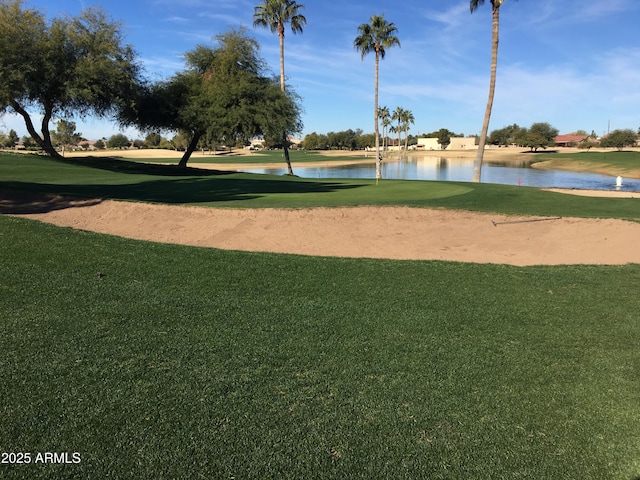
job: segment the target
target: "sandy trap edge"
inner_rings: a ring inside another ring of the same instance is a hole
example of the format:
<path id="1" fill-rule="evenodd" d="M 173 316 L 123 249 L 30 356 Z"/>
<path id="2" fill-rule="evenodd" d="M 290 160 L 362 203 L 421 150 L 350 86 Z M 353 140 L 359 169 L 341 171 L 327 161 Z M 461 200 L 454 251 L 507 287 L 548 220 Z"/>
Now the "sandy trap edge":
<path id="1" fill-rule="evenodd" d="M 0 196 L 0 212 L 63 226 L 149 241 L 237 250 L 326 256 L 415 260 L 439 260 L 517 265 L 612 264 L 640 263 L 640 249 L 633 248 L 640 240 L 640 224 L 621 220 L 509 216 L 465 211 L 402 207 L 354 207 L 299 209 L 228 209 L 136 203 L 108 200 L 82 200 L 53 196 L 37 198 L 10 199 Z"/>

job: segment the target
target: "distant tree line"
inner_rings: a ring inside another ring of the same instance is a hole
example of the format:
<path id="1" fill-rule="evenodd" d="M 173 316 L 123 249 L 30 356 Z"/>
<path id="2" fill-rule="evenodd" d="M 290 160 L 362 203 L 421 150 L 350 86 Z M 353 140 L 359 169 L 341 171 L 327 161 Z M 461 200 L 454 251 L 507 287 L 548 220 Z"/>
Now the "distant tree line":
<path id="1" fill-rule="evenodd" d="M 487 143 L 491 145 L 527 147 L 534 151 L 556 146 L 555 140 L 559 133 L 558 129 L 545 122 L 539 122 L 533 124 L 528 128 L 514 124 L 492 131 L 488 138 Z M 640 138 L 640 128 L 637 133 L 631 129 L 617 129 L 599 139 L 593 130 L 590 135 L 585 130 L 572 131 L 572 135 L 584 137 L 581 141 L 570 142 L 568 146 L 586 149 L 598 147 L 607 148 L 614 148 L 621 150 L 626 147 L 635 146 Z"/>
<path id="2" fill-rule="evenodd" d="M 376 133 L 365 133 L 360 129 L 352 130 L 352 129 L 336 132 L 331 131 L 326 134 L 319 134 L 315 132 L 306 135 L 301 144 L 301 148 L 308 150 L 354 150 L 373 149 L 381 141 L 382 151 L 386 151 L 391 143 L 389 133 L 398 134 L 396 146 L 401 144 L 401 135 L 404 135 L 405 151 L 408 146 L 416 143 L 416 138 L 408 134 L 410 125 L 414 123 L 413 112 L 398 106 L 392 113 L 386 105 L 377 109 L 377 121 L 382 125 L 382 135 L 376 142 Z"/>
<path id="3" fill-rule="evenodd" d="M 313 132 L 305 136 L 299 146 L 306 150 L 362 150 L 375 148 L 375 134 L 371 133 L 365 133 L 360 129 L 353 130 L 349 129 L 345 131 L 322 133 Z M 382 150 L 387 149 L 391 142 L 395 144 L 398 140 L 385 135 L 381 139 L 383 145 Z M 417 137 L 409 134 L 407 137 L 407 145 L 415 145 L 417 142 Z"/>
<path id="4" fill-rule="evenodd" d="M 503 146 L 516 145 L 522 147 L 528 147 L 533 151 L 555 145 L 555 139 L 558 135 L 559 131 L 546 122 L 538 122 L 533 124 L 528 128 L 514 124 L 492 131 L 487 139 L 487 143 L 491 145 L 499 145 Z"/>

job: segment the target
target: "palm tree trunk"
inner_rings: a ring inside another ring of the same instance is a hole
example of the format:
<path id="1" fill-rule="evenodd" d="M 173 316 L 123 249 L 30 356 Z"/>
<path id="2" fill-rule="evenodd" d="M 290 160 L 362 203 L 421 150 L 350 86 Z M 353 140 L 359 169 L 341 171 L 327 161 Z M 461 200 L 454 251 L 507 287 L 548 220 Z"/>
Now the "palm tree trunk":
<path id="1" fill-rule="evenodd" d="M 404 149 L 405 157 L 407 156 L 408 148 L 408 122 L 405 127 L 405 144 Z"/>
<path id="2" fill-rule="evenodd" d="M 375 135 L 376 157 L 376 182 L 381 178 L 381 166 L 380 145 L 380 141 L 378 115 L 378 92 L 379 70 L 379 54 L 380 53 L 376 52 L 375 66 L 374 85 L 374 129 Z"/>
<path id="3" fill-rule="evenodd" d="M 497 64 L 499 36 L 499 13 L 500 5 L 493 6 L 492 31 L 492 56 L 489 94 L 479 143 L 478 150 L 474 166 L 472 182 L 481 182 L 481 172 L 483 164 L 483 158 L 487 137 L 489 124 L 494 97 L 496 80 Z"/>
<path id="4" fill-rule="evenodd" d="M 284 25 L 280 24 L 278 27 L 278 32 L 280 44 L 280 83 L 282 92 L 285 92 L 285 80 L 284 57 Z"/>
<path id="5" fill-rule="evenodd" d="M 397 147 L 398 151 L 398 160 L 401 160 L 401 133 L 402 131 L 400 121 L 398 121 L 398 143 Z"/>
<path id="6" fill-rule="evenodd" d="M 280 41 L 280 82 L 281 90 L 284 94 L 285 90 L 285 80 L 284 57 L 284 25 L 279 23 L 278 29 L 278 33 Z M 293 171 L 291 165 L 288 147 L 288 140 L 286 131 L 283 136 L 283 151 L 288 173 L 289 175 L 293 175 Z"/>
<path id="7" fill-rule="evenodd" d="M 387 147 L 387 127 L 383 122 L 383 133 L 382 131 L 383 139 L 383 144 L 382 146 L 383 150 L 383 154 L 386 155 Z"/>

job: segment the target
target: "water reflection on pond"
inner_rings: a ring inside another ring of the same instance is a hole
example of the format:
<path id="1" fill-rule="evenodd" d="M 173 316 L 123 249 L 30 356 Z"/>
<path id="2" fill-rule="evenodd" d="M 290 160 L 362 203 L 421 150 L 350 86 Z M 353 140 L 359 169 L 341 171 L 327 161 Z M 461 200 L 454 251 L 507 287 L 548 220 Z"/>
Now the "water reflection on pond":
<path id="1" fill-rule="evenodd" d="M 597 174 L 532 168 L 527 160 L 507 163 L 497 163 L 485 162 L 482 172 L 482 182 L 491 183 L 549 188 L 568 188 L 610 190 L 640 191 L 640 180 L 624 179 L 621 187 L 616 187 L 616 177 Z M 469 182 L 472 177 L 474 160 L 466 158 L 427 157 L 410 157 L 405 160 L 385 159 L 382 165 L 382 175 L 384 179 L 429 180 Z M 334 166 L 329 161 L 325 167 L 294 167 L 294 172 L 297 176 L 305 178 L 375 178 L 375 164 L 368 163 Z M 260 169 L 244 169 L 245 172 L 281 175 L 286 173 L 285 168 L 264 168 Z"/>

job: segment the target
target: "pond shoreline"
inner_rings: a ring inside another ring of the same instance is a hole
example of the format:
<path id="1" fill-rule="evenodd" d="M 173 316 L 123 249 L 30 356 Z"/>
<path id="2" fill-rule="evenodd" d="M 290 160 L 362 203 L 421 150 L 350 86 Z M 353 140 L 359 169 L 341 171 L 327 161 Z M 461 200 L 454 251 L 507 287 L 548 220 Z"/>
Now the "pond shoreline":
<path id="1" fill-rule="evenodd" d="M 578 154 L 585 151 L 571 147 L 565 147 L 554 150 L 546 150 L 535 152 L 515 147 L 486 147 L 484 154 L 484 164 L 506 164 L 516 162 L 528 162 L 532 168 L 548 170 L 559 170 L 619 176 L 631 179 L 640 179 L 640 168 L 626 171 L 617 170 L 606 165 L 597 165 L 577 160 L 539 158 L 555 153 L 570 154 L 574 153 Z M 250 169 L 279 168 L 279 163 L 261 162 L 261 154 L 239 148 L 230 152 L 198 152 L 194 153 L 189 166 L 196 168 L 226 171 L 233 171 Z M 295 168 L 315 168 L 375 163 L 375 151 L 313 151 L 320 159 L 305 162 L 291 161 L 295 172 Z M 182 152 L 168 150 L 144 149 L 142 150 L 108 150 L 89 152 L 67 152 L 66 157 L 109 156 L 155 163 L 153 159 L 181 158 Z M 418 159 L 428 157 L 436 157 L 448 160 L 475 159 L 478 150 L 472 149 L 463 150 L 413 150 L 408 153 L 409 157 Z M 384 163 L 398 162 L 397 152 L 389 151 L 383 158 Z M 591 152 L 611 153 L 613 149 L 591 149 Z M 630 151 L 640 151 L 640 148 L 631 148 Z M 253 157 L 255 162 L 246 161 Z"/>

